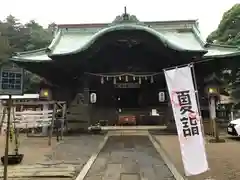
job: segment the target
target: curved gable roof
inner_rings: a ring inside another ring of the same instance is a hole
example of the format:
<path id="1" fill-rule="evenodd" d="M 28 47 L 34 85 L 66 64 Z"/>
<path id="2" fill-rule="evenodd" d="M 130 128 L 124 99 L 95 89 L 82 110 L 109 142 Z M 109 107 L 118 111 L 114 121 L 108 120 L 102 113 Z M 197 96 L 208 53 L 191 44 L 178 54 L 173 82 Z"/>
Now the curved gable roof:
<path id="1" fill-rule="evenodd" d="M 168 36 L 165 36 L 164 34 L 157 31 L 149 27 L 141 25 L 133 24 L 122 24 L 118 25 L 114 25 L 103 29 L 94 34 L 92 33 L 86 33 L 80 34 L 73 31 L 71 32 L 67 32 L 63 33 L 63 31 L 59 31 L 57 34 L 56 38 L 49 47 L 50 52 L 49 56 L 59 55 L 63 55 L 79 53 L 87 49 L 93 44 L 101 37 L 103 36 L 107 36 L 108 33 L 116 31 L 123 31 L 134 30 L 143 31 L 148 33 L 155 37 L 158 40 L 162 42 L 165 46 L 177 51 L 194 51 L 205 52 L 204 48 L 200 46 L 196 47 L 189 46 L 189 44 L 180 43 L 178 39 L 180 38 L 175 35 L 175 37 L 173 33 L 171 38 L 168 34 Z"/>

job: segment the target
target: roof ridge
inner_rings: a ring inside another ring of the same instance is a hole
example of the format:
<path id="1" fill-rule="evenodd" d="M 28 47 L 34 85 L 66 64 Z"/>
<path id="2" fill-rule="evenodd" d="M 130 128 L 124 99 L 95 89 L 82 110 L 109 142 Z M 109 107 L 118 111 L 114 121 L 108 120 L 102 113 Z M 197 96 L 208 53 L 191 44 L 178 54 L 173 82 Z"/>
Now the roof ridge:
<path id="1" fill-rule="evenodd" d="M 57 24 L 57 27 L 60 28 L 75 28 L 87 26 L 88 27 L 96 27 L 107 26 L 113 23 L 111 22 L 108 22 L 104 23 L 84 23 L 68 24 Z M 142 23 L 151 24 L 155 24 L 153 23 L 160 24 L 164 24 L 179 23 L 190 22 L 194 23 L 198 21 L 197 19 L 190 19 L 188 20 L 173 20 L 167 21 L 169 20 L 161 21 L 141 21 Z"/>
<path id="2" fill-rule="evenodd" d="M 62 30 L 60 29 L 58 29 L 58 32 L 57 32 L 55 37 L 50 44 L 46 49 L 46 51 L 48 54 L 52 54 L 51 53 L 55 48 L 56 46 L 59 42 L 61 38 L 62 34 Z"/>

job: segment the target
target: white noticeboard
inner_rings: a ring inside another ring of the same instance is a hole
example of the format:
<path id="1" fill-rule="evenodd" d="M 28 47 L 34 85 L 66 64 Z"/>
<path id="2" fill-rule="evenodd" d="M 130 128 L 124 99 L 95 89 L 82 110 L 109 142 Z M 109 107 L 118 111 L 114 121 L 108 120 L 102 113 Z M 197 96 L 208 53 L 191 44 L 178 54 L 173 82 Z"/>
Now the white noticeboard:
<path id="1" fill-rule="evenodd" d="M 171 102 L 178 133 L 183 164 L 184 166 L 186 176 L 196 175 L 204 172 L 209 169 L 205 150 L 205 145 L 201 128 L 201 122 L 199 114 L 198 109 L 192 75 L 191 68 L 190 66 L 186 66 L 181 68 L 176 68 L 169 70 L 165 70 L 164 72 L 167 84 Z"/>
<path id="2" fill-rule="evenodd" d="M 16 67 L 2 66 L 0 72 L 0 94 L 5 95 L 22 95 L 23 93 L 23 75 L 24 77 L 23 69 L 21 68 Z"/>

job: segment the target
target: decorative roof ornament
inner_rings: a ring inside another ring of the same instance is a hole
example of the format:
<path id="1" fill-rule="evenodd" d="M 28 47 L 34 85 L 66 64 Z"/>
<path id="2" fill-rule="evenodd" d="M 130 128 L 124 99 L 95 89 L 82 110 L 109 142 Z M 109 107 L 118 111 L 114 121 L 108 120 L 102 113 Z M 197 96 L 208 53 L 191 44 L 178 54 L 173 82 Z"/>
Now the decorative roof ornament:
<path id="1" fill-rule="evenodd" d="M 111 25 L 124 24 L 133 24 L 144 25 L 144 23 L 140 22 L 135 15 L 131 15 L 127 13 L 127 9 L 125 5 L 124 9 L 124 13 L 122 15 L 116 16 L 115 20 L 113 21 Z"/>

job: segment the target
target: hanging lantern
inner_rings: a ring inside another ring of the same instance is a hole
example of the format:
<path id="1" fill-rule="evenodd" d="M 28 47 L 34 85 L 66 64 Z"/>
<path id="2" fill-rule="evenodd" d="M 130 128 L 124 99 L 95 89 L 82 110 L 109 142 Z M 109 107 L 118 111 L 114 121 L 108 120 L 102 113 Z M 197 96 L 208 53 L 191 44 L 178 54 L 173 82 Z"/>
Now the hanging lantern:
<path id="1" fill-rule="evenodd" d="M 113 82 L 113 84 L 116 84 L 116 77 L 114 77 Z"/>
<path id="2" fill-rule="evenodd" d="M 151 83 L 154 83 L 154 80 L 152 75 L 151 78 Z"/>
<path id="3" fill-rule="evenodd" d="M 109 79 L 108 75 L 106 78 L 107 82 Z"/>
<path id="4" fill-rule="evenodd" d="M 46 88 L 42 89 L 40 91 L 39 97 L 40 99 L 44 99 L 51 100 L 52 98 L 52 93 L 50 89 Z"/>
<path id="5" fill-rule="evenodd" d="M 159 92 L 158 94 L 159 102 L 164 102 L 165 100 L 165 92 Z"/>
<path id="6" fill-rule="evenodd" d="M 146 81 L 148 79 L 146 75 L 145 78 Z"/>
<path id="7" fill-rule="evenodd" d="M 97 97 L 96 93 L 91 93 L 90 96 L 90 102 L 92 103 L 96 103 L 97 99 Z"/>
<path id="8" fill-rule="evenodd" d="M 125 81 L 128 82 L 128 76 L 125 76 Z"/>
<path id="9" fill-rule="evenodd" d="M 134 75 L 133 78 L 134 82 L 136 79 Z"/>
<path id="10" fill-rule="evenodd" d="M 102 75 L 101 80 L 101 84 L 104 84 L 104 77 Z"/>
<path id="11" fill-rule="evenodd" d="M 119 76 L 119 80 L 121 80 L 121 76 Z"/>
<path id="12" fill-rule="evenodd" d="M 139 84 L 141 84 L 142 80 L 141 81 L 141 77 L 139 77 Z"/>

